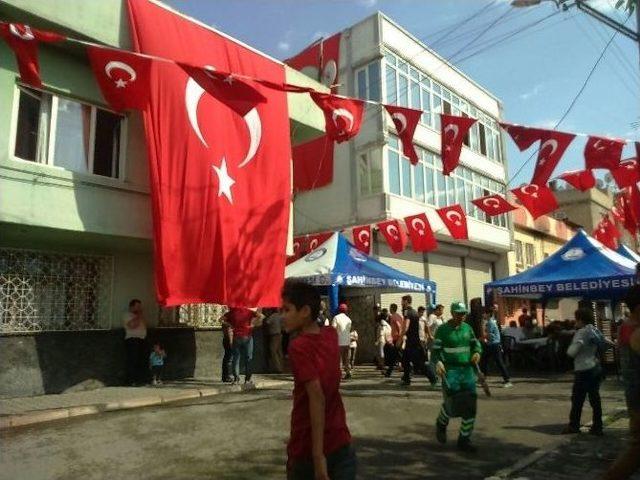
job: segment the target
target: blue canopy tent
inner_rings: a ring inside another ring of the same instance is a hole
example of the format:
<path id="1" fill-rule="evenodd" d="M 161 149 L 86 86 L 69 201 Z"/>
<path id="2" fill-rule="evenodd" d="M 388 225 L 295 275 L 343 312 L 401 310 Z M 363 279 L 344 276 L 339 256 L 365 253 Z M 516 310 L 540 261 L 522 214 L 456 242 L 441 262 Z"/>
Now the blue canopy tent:
<path id="1" fill-rule="evenodd" d="M 337 309 L 340 288 L 374 289 L 377 293 L 400 292 L 410 292 L 427 294 L 431 303 L 435 300 L 436 286 L 434 282 L 403 273 L 361 252 L 354 246 L 341 234 L 336 232 L 315 250 L 287 266 L 285 272 L 285 278 L 299 278 L 315 286 L 326 287 L 330 302 L 330 309 L 334 313 Z"/>
<path id="2" fill-rule="evenodd" d="M 519 274 L 485 284 L 485 297 L 489 302 L 494 294 L 505 297 L 520 297 L 545 300 L 549 298 L 570 297 L 581 297 L 585 298 L 619 300 L 634 283 L 636 263 L 629 259 L 607 248 L 580 229 L 563 247 L 540 263 Z"/>
<path id="3" fill-rule="evenodd" d="M 637 263 L 640 263 L 640 255 L 636 253 L 626 245 L 620 244 L 616 252 L 625 257 L 628 258 Z"/>

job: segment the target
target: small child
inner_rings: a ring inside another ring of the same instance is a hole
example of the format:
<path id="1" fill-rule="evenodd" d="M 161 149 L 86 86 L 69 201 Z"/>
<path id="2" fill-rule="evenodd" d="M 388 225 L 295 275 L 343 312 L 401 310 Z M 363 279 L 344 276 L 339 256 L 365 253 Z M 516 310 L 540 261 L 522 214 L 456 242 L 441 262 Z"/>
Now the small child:
<path id="1" fill-rule="evenodd" d="M 341 374 L 337 333 L 335 329 L 318 326 L 316 321 L 320 307 L 320 296 L 313 286 L 300 281 L 288 280 L 282 291 L 284 326 L 286 332 L 298 335 L 290 341 L 288 352 L 294 378 L 293 405 L 291 417 L 291 434 L 288 446 L 287 478 L 291 480 L 312 478 L 327 480 L 334 478 L 349 480 L 356 479 L 356 456 L 351 444 L 351 436 L 346 423 L 346 416 L 339 389 Z"/>
<path id="2" fill-rule="evenodd" d="M 149 359 L 149 363 L 153 378 L 152 383 L 153 385 L 157 385 L 162 384 L 162 374 L 164 366 L 164 362 L 166 357 L 166 353 L 162 346 L 159 342 L 155 342 L 153 348 L 153 350 L 150 355 Z"/>

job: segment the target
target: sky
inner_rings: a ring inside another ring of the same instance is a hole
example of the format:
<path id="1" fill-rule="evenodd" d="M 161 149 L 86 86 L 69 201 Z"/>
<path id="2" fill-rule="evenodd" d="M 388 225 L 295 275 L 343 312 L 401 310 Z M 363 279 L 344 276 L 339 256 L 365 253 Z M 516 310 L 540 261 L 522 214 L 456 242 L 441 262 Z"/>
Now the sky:
<path id="1" fill-rule="evenodd" d="M 280 60 L 290 57 L 318 38 L 346 28 L 379 10 L 383 12 L 500 99 L 503 104 L 505 121 L 552 129 L 570 106 L 614 31 L 576 8 L 561 12 L 551 0 L 529 8 L 512 8 L 508 0 L 166 0 L 172 7 L 236 38 Z M 640 140 L 640 56 L 638 44 L 618 33 L 608 48 L 572 109 L 557 130 Z M 511 140 L 507 139 L 510 186 L 529 182 L 536 159 L 526 162 L 535 148 L 520 153 Z M 583 168 L 584 137 L 576 137 L 557 168 L 556 173 Z M 627 15 L 612 8 L 616 0 L 587 0 L 593 7 L 623 22 Z M 623 157 L 635 156 L 632 145 L 626 145 Z M 635 14 L 625 25 L 636 30 Z M 511 32 L 520 32 L 506 39 L 502 38 Z"/>

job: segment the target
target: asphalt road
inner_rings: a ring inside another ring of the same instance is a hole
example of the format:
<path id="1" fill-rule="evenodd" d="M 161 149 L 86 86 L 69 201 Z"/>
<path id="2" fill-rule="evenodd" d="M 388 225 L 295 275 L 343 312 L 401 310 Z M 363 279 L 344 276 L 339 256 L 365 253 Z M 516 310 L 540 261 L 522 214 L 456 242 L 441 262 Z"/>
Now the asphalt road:
<path id="1" fill-rule="evenodd" d="M 77 479 L 279 479 L 285 476 L 285 452 L 291 406 L 290 387 L 226 395 L 161 407 L 109 413 L 14 431 L 3 435 L 1 448 L 0 480 Z M 435 443 L 435 420 L 441 400 L 440 391 L 428 391 L 425 380 L 419 379 L 408 389 L 399 386 L 399 378 L 386 380 L 371 368 L 356 370 L 355 379 L 343 385 L 347 415 L 359 461 L 359 479 L 472 479 L 489 477 L 539 448 L 551 447 L 563 440 L 558 433 L 568 417 L 571 376 L 516 378 L 514 389 L 504 390 L 494 381 L 493 398 L 480 397 L 479 413 L 474 440 L 480 450 L 476 455 L 462 455 L 455 448 L 458 422 L 454 419 L 450 427 L 450 443 L 444 446 Z M 614 380 L 608 380 L 603 389 L 604 409 L 610 412 L 623 406 L 621 390 Z M 583 423 L 590 421 L 590 410 L 586 406 Z"/>

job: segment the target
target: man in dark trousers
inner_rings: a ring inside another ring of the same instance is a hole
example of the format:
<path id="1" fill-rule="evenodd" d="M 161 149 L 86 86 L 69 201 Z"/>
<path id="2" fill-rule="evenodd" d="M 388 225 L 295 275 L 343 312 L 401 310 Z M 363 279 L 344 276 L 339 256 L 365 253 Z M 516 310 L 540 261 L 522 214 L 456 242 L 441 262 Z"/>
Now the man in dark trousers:
<path id="1" fill-rule="evenodd" d="M 415 372 L 424 372 L 433 386 L 436 382 L 436 376 L 432 369 L 427 368 L 425 354 L 420 341 L 419 328 L 419 316 L 412 306 L 412 297 L 406 294 L 402 299 L 402 306 L 404 317 L 404 326 L 401 337 L 405 337 L 405 348 L 403 352 L 402 361 L 403 371 L 402 386 L 409 386 L 411 383 L 411 372 L 412 366 Z"/>

